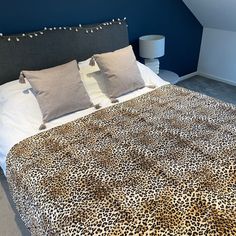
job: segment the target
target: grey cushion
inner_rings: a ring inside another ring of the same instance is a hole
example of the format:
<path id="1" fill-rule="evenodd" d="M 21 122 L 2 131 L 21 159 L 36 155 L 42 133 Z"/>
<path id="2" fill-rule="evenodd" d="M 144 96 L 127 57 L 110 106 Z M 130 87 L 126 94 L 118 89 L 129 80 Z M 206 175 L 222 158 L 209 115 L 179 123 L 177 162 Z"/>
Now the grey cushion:
<path id="1" fill-rule="evenodd" d="M 66 64 L 47 69 L 42 70 L 38 71 L 22 71 L 21 76 L 23 75 L 29 82 L 32 87 L 40 107 L 43 117 L 43 121 L 46 122 L 72 112 L 88 108 L 92 106 L 90 99 L 81 80 L 77 63 L 75 60 Z"/>
<path id="2" fill-rule="evenodd" d="M 101 54 L 93 55 L 100 69 L 104 76 L 107 95 L 111 98 L 116 98 L 122 95 L 127 93 L 144 87 L 145 85 L 138 67 L 134 53 L 131 46 L 129 46 L 112 52 Z"/>

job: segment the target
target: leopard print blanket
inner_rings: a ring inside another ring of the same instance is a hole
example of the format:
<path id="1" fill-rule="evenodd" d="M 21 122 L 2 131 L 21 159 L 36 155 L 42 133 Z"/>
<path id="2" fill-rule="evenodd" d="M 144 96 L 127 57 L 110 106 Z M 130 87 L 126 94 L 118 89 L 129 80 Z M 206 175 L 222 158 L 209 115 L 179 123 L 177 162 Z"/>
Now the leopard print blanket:
<path id="1" fill-rule="evenodd" d="M 132 100 L 103 109 L 85 117 L 31 137 L 14 146 L 7 157 L 7 177 L 14 201 L 21 216 L 26 225 L 35 236 L 102 235 L 218 235 L 236 235 L 236 107 L 176 86 L 168 85 L 152 91 Z"/>

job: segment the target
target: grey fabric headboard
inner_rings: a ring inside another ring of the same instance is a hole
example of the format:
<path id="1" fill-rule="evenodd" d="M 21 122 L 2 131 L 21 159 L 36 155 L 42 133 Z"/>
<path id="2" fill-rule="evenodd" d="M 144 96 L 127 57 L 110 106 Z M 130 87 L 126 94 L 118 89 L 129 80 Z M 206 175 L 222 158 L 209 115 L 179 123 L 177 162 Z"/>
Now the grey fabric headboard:
<path id="1" fill-rule="evenodd" d="M 75 59 L 78 61 L 84 60 L 92 56 L 93 54 L 98 53 L 113 51 L 129 45 L 128 35 L 126 21 L 123 20 L 113 22 L 69 28 L 52 28 L 41 31 L 23 35 L 5 36 L 0 36 L 0 84 L 2 84 L 17 79 L 21 70 L 35 70 L 47 68 L 62 64 Z"/>

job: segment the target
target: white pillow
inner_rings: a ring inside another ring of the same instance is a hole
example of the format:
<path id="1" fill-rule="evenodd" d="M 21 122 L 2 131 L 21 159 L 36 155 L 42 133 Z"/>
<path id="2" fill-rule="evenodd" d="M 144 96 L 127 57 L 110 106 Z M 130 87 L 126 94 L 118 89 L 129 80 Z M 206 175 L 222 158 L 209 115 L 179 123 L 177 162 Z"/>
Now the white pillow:
<path id="1" fill-rule="evenodd" d="M 138 66 L 141 73 L 141 75 L 144 81 L 146 86 L 154 86 L 158 87 L 169 84 L 169 82 L 167 82 L 162 79 L 155 73 L 149 68 L 143 64 L 137 61 Z"/>
<path id="2" fill-rule="evenodd" d="M 99 66 L 97 64 L 94 60 L 95 64 L 94 66 L 90 66 L 90 64 L 91 58 L 89 58 L 83 61 L 78 62 L 79 67 L 82 68 L 88 66 L 95 68 L 95 70 L 101 70 L 97 67 Z"/>
<path id="3" fill-rule="evenodd" d="M 0 86 L 0 103 L 4 102 L 4 101 L 17 93 L 21 91 L 26 91 L 31 88 L 31 87 L 28 81 L 27 80 L 25 84 L 20 84 L 18 80 L 15 80 L 4 84 Z"/>
<path id="4" fill-rule="evenodd" d="M 95 62 L 95 66 L 89 66 L 90 58 L 84 61 L 78 63 L 79 64 L 82 80 L 93 103 L 95 104 L 99 103 L 105 99 L 106 101 L 108 98 L 104 92 L 104 87 L 103 78 L 99 68 Z M 5 98 L 9 98 L 19 92 L 23 91 L 27 92 L 31 87 L 27 80 L 25 84 L 20 84 L 17 80 L 15 81 L 9 82 L 0 86 L 0 103 L 4 102 Z M 141 74 L 146 86 L 155 85 L 153 86 L 159 87 L 169 83 L 163 80 L 150 69 L 143 64 L 139 62 L 137 62 Z"/>
<path id="5" fill-rule="evenodd" d="M 109 100 L 104 91 L 104 80 L 100 70 L 96 63 L 95 66 L 91 66 L 89 65 L 90 59 L 87 60 L 79 63 L 81 78 L 86 89 L 88 93 L 92 103 L 95 104 L 101 103 L 106 100 Z"/>

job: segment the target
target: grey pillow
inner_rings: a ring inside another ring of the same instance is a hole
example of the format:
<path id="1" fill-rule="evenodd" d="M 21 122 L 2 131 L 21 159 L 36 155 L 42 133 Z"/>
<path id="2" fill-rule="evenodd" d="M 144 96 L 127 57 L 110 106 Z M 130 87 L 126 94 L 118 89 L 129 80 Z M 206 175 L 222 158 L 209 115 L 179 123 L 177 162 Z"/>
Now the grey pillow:
<path id="1" fill-rule="evenodd" d="M 95 59 L 100 69 L 104 76 L 107 95 L 111 98 L 116 98 L 122 95 L 127 93 L 144 87 L 145 85 L 138 67 L 134 53 L 132 48 L 133 47 L 129 46 L 112 52 L 102 54 L 98 54 L 94 55 L 94 59 Z"/>
<path id="2" fill-rule="evenodd" d="M 21 71 L 21 77 L 24 76 L 28 80 L 32 87 L 34 93 L 39 104 L 43 117 L 43 121 L 47 122 L 64 115 L 73 112 L 91 107 L 93 105 L 90 100 L 89 96 L 81 80 L 78 66 L 76 60 L 67 63 L 62 65 L 47 69 L 36 71 Z"/>

